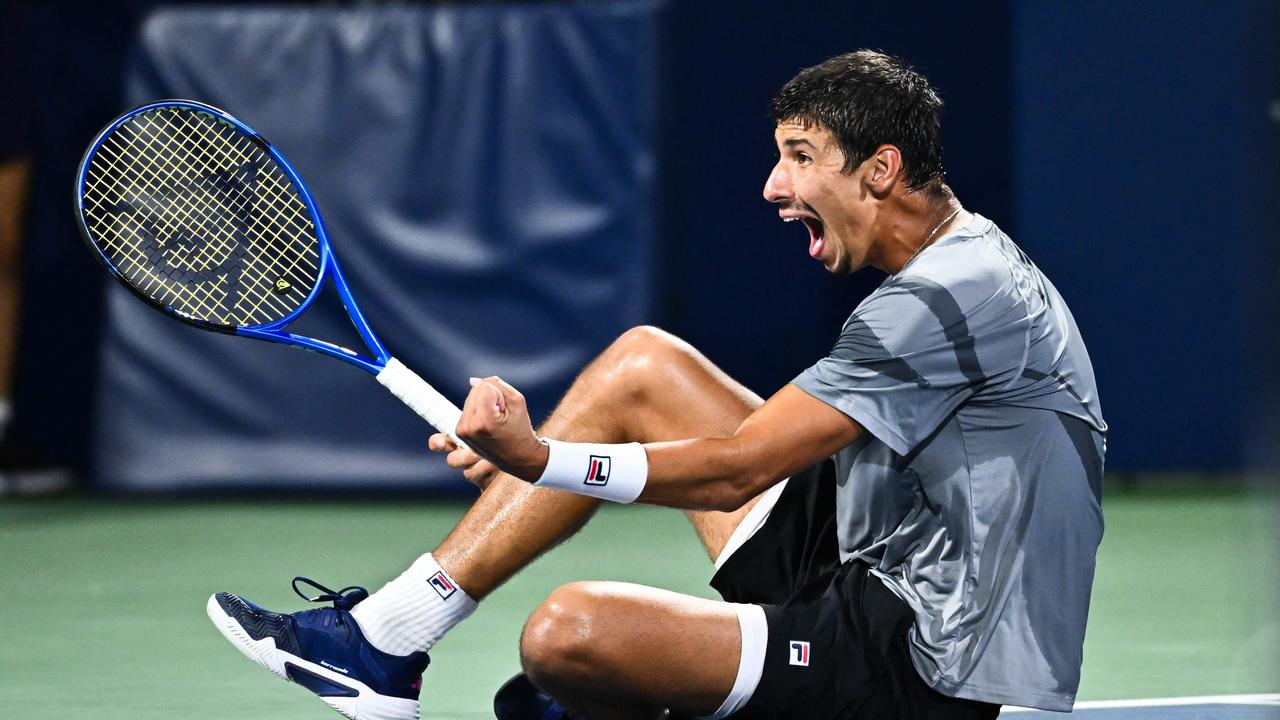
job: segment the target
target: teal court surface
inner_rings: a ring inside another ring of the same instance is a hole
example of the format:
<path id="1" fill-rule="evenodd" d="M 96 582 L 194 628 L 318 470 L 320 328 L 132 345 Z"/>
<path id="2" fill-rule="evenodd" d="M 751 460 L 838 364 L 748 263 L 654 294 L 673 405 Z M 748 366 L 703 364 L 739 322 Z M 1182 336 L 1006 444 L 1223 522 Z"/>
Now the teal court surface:
<path id="1" fill-rule="evenodd" d="M 216 590 L 232 590 L 272 609 L 302 609 L 289 584 L 299 574 L 333 587 L 359 583 L 373 590 L 439 541 L 466 507 L 464 502 L 414 499 L 285 501 L 267 497 L 149 500 L 88 497 L 0 504 L 0 717 L 80 720 L 215 719 L 322 720 L 337 716 L 303 690 L 278 680 L 245 659 L 221 638 L 205 617 L 205 600 Z M 1277 602 L 1277 506 L 1273 498 L 1231 490 L 1144 485 L 1132 490 L 1109 489 L 1105 502 L 1107 531 L 1099 556 L 1078 709 L 1073 715 L 1005 711 L 1012 718 L 1280 720 L 1280 606 Z M 680 512 L 644 507 L 607 507 L 577 537 L 550 553 L 489 598 L 474 615 L 437 646 L 424 683 L 424 718 L 467 720 L 491 717 L 491 694 L 518 666 L 516 640 L 529 610 L 558 584 L 579 579 L 627 580 L 712 597 L 706 581 L 712 568 Z"/>

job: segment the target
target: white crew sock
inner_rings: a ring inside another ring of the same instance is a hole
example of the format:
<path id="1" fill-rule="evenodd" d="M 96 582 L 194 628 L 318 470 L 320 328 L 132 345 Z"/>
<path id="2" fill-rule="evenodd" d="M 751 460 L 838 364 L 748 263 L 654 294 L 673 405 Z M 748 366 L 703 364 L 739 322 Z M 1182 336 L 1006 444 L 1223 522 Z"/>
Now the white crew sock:
<path id="1" fill-rule="evenodd" d="M 353 608 L 351 613 L 367 639 L 378 649 L 389 654 L 402 656 L 430 649 L 441 637 L 475 610 L 477 605 L 428 552 L 420 557 L 410 568 Z"/>

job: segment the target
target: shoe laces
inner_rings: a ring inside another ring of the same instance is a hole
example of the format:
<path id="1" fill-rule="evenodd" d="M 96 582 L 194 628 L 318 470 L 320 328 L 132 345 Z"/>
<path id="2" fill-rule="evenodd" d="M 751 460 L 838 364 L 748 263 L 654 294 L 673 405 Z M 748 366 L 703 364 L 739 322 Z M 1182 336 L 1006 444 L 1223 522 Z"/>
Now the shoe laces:
<path id="1" fill-rule="evenodd" d="M 292 586 L 296 594 L 310 602 L 332 602 L 334 609 L 338 610 L 337 621 L 339 625 L 344 624 L 343 617 L 348 612 L 358 603 L 370 596 L 368 590 L 361 586 L 348 586 L 336 591 L 303 576 L 296 576 L 293 581 Z M 310 596 L 298 588 L 300 582 L 305 584 L 316 590 L 321 591 L 319 595 Z"/>

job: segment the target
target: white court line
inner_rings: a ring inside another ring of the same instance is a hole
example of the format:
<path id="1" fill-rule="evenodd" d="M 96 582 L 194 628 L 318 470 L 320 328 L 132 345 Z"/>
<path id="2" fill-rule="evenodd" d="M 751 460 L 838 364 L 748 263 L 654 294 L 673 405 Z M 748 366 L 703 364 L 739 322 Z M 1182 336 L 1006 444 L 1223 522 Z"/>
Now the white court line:
<path id="1" fill-rule="evenodd" d="M 1250 695 L 1232 695 L 1116 700 L 1090 701 L 1075 703 L 1074 709 L 1125 708 L 1223 704 L 1246 705 L 1280 705 L 1280 694 L 1254 694 Z M 1001 713 L 1033 712 L 1033 709 L 1020 707 L 1006 706 Z"/>

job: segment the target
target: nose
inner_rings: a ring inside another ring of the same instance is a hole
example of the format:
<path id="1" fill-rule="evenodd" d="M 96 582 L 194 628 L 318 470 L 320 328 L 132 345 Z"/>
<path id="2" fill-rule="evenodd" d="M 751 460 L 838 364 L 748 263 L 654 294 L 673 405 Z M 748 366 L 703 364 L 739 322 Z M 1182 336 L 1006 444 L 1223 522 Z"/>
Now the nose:
<path id="1" fill-rule="evenodd" d="M 763 196 L 769 203 L 779 203 L 792 199 L 792 191 L 788 172 L 779 161 L 770 172 L 763 189 Z"/>

